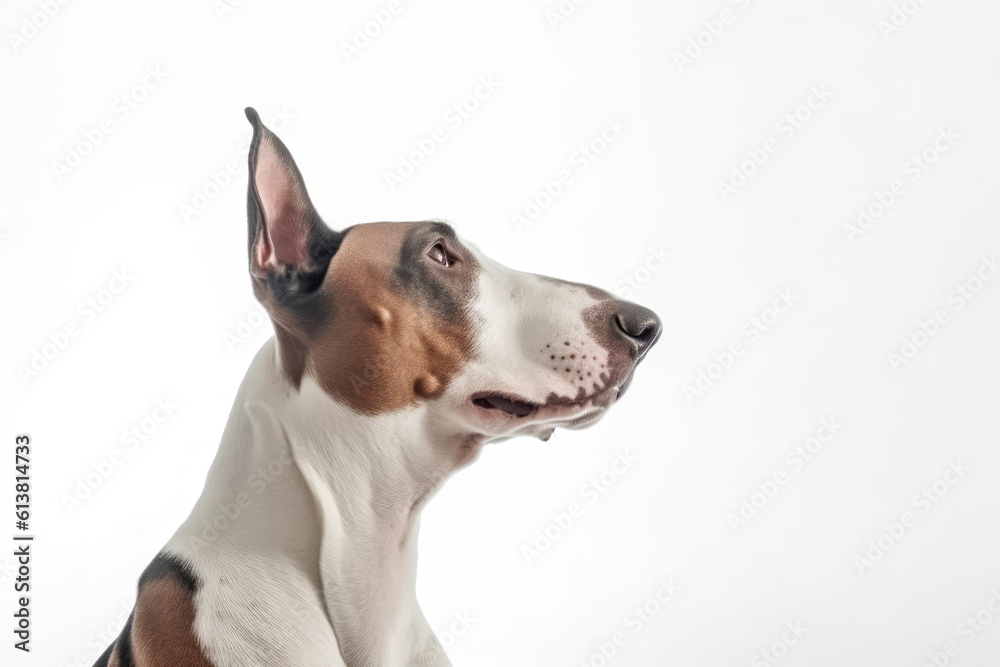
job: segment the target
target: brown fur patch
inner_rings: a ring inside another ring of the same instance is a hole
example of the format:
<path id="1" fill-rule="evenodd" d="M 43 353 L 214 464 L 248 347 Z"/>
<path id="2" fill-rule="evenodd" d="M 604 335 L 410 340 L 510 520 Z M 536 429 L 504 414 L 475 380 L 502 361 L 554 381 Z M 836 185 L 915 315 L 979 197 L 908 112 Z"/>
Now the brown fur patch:
<path id="1" fill-rule="evenodd" d="M 193 629 L 195 613 L 192 594 L 184 584 L 175 578 L 169 577 L 146 582 L 139 591 L 132 630 L 132 648 L 136 667 L 174 667 L 182 665 L 189 667 L 211 667 L 198 642 Z"/>
<path id="2" fill-rule="evenodd" d="M 435 223 L 371 223 L 352 227 L 331 263 L 322 290 L 326 300 L 327 315 L 311 333 L 308 348 L 310 372 L 329 395 L 367 415 L 404 408 L 420 399 L 437 397 L 472 352 L 473 329 L 468 306 L 474 294 L 478 265 L 472 253 Z M 449 267 L 436 266 L 425 254 L 427 249 L 441 238 L 459 262 Z"/>

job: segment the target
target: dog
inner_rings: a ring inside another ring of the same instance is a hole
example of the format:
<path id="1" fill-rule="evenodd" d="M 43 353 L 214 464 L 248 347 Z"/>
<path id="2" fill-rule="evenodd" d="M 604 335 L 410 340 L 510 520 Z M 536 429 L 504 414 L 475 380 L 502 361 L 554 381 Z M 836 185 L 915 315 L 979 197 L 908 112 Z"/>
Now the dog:
<path id="1" fill-rule="evenodd" d="M 253 134 L 248 160 L 248 257 L 252 290 L 271 318 L 275 333 L 254 358 L 238 392 L 203 491 L 192 512 L 140 576 L 136 604 L 120 635 L 94 667 L 402 666 L 435 667 L 450 664 L 415 600 L 416 550 L 420 511 L 431 494 L 457 469 L 473 460 L 485 444 L 524 435 L 547 440 L 557 427 L 580 429 L 596 423 L 627 389 L 637 365 L 661 335 L 661 322 L 653 312 L 594 287 L 506 269 L 460 238 L 444 221 L 366 223 L 335 231 L 324 224 L 311 202 L 301 175 L 286 146 L 247 108 Z"/>

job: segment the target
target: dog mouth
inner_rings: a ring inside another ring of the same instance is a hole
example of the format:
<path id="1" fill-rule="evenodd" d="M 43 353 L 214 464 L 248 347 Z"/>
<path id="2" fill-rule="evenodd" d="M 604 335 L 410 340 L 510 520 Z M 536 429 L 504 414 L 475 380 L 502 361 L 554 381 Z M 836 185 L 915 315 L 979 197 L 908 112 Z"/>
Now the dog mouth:
<path id="1" fill-rule="evenodd" d="M 477 406 L 484 409 L 497 411 L 519 417 L 525 417 L 535 412 L 541 406 L 526 401 L 498 394 L 484 394 L 472 399 L 472 403 Z"/>
<path id="2" fill-rule="evenodd" d="M 516 419 L 525 419 L 530 417 L 547 418 L 568 416 L 590 407 L 606 408 L 621 396 L 626 386 L 615 385 L 599 391 L 593 394 L 570 399 L 566 397 L 553 397 L 543 403 L 532 402 L 515 395 L 504 393 L 483 392 L 473 396 L 471 400 L 473 405 L 496 416 L 512 417 Z"/>

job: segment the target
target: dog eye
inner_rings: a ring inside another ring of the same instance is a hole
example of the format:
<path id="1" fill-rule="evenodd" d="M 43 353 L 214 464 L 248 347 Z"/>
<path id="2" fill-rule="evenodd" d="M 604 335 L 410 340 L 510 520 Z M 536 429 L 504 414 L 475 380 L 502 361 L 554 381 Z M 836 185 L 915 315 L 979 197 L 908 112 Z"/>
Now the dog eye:
<path id="1" fill-rule="evenodd" d="M 429 257 L 443 266 L 447 267 L 452 265 L 455 261 L 454 258 L 449 255 L 445 249 L 442 243 L 439 242 L 432 246 L 427 253 Z"/>

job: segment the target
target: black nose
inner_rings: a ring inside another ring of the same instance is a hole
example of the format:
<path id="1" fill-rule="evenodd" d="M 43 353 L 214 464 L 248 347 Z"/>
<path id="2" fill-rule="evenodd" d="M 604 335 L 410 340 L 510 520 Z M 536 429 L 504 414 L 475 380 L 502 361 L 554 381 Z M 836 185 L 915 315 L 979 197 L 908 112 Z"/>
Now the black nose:
<path id="1" fill-rule="evenodd" d="M 653 311 L 633 303 L 622 303 L 614 319 L 618 330 L 636 346 L 636 360 L 640 359 L 659 338 L 662 328 L 661 321 Z"/>

